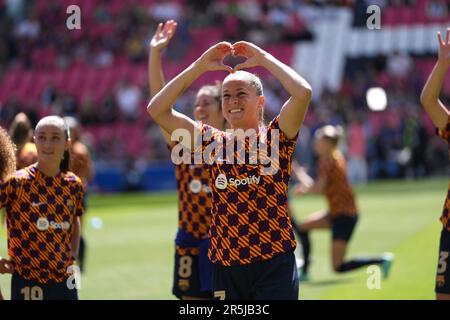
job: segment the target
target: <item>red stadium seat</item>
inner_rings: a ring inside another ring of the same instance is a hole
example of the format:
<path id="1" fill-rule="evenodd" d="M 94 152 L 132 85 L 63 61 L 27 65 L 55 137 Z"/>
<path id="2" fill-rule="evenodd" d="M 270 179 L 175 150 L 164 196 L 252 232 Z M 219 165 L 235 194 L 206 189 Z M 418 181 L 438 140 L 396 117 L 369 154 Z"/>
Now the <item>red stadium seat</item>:
<path id="1" fill-rule="evenodd" d="M 382 10 L 382 14 L 381 23 L 386 26 L 390 26 L 398 24 L 397 23 L 397 11 L 395 8 L 389 7 L 387 7 Z"/>

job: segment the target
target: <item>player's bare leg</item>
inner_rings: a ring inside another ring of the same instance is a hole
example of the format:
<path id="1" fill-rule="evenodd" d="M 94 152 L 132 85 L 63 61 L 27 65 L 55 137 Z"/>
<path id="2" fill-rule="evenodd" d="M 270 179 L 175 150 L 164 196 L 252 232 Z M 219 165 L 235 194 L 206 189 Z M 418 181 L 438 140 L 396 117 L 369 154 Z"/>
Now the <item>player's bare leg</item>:
<path id="1" fill-rule="evenodd" d="M 335 272 L 339 272 L 339 270 L 344 261 L 347 249 L 347 242 L 343 240 L 337 239 L 332 242 L 331 252 L 333 269 Z"/>
<path id="2" fill-rule="evenodd" d="M 329 229 L 331 226 L 329 215 L 326 211 L 322 210 L 324 211 L 319 211 L 312 214 L 307 218 L 300 224 L 298 226 L 299 231 L 303 232 L 307 232 L 314 229 Z"/>
<path id="3" fill-rule="evenodd" d="M 307 218 L 301 223 L 295 226 L 302 248 L 303 256 L 303 264 L 300 271 L 300 281 L 306 281 L 309 279 L 308 275 L 308 271 L 309 265 L 311 261 L 310 257 L 311 247 L 309 236 L 309 231 L 316 229 L 329 229 L 331 226 L 329 214 L 323 210 L 314 213 Z"/>

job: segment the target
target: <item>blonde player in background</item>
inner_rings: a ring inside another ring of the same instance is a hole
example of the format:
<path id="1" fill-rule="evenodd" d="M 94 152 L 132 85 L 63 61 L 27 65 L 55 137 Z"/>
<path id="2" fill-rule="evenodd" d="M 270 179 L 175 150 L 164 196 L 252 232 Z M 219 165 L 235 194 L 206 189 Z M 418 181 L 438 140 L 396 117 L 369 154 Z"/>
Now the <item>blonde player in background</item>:
<path id="1" fill-rule="evenodd" d="M 338 149 L 339 141 L 343 134 L 342 128 L 328 125 L 317 130 L 315 134 L 315 148 L 319 159 L 317 179 L 313 181 L 302 168 L 293 166 L 294 172 L 300 185 L 294 190 L 294 194 L 310 193 L 315 194 L 323 194 L 326 198 L 328 205 L 328 209 L 313 214 L 295 227 L 301 243 L 303 255 L 303 264 L 300 277 L 300 281 L 307 281 L 309 277 L 309 269 L 311 249 L 309 235 L 310 231 L 318 229 L 331 229 L 332 235 L 332 259 L 333 271 L 341 273 L 346 272 L 369 265 L 381 265 L 384 279 L 388 276 L 393 258 L 392 253 L 387 253 L 380 257 L 372 258 L 365 258 L 361 257 L 345 260 L 348 245 L 358 220 L 358 211 L 355 196 L 347 177 L 347 166 L 345 158 Z"/>

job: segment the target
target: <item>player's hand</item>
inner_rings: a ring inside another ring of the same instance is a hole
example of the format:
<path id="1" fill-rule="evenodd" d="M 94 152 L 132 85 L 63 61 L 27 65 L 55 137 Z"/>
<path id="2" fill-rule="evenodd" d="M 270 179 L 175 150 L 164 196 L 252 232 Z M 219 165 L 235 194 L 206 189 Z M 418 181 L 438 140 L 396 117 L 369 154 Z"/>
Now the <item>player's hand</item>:
<path id="1" fill-rule="evenodd" d="M 437 33 L 439 44 L 439 50 L 438 61 L 447 67 L 447 68 L 450 67 L 450 28 L 448 28 L 446 32 L 446 34 L 445 39 L 443 39 L 440 32 Z"/>
<path id="2" fill-rule="evenodd" d="M 291 166 L 292 166 L 292 170 L 296 171 L 303 170 L 301 169 L 305 170 L 298 162 L 297 160 L 293 160 Z"/>
<path id="3" fill-rule="evenodd" d="M 227 42 L 221 42 L 211 47 L 205 52 L 202 55 L 197 61 L 197 65 L 205 71 L 220 71 L 225 70 L 223 71 L 233 72 L 233 69 L 229 66 L 224 64 L 223 61 L 225 57 L 232 54 L 232 45 Z"/>
<path id="4" fill-rule="evenodd" d="M 303 185 L 299 184 L 296 184 L 298 185 L 294 186 L 293 190 L 293 194 L 294 196 L 298 196 L 301 195 L 305 193 L 305 188 Z"/>
<path id="5" fill-rule="evenodd" d="M 261 66 L 264 56 L 266 52 L 257 46 L 252 43 L 244 41 L 240 41 L 233 44 L 233 54 L 236 56 L 241 56 L 247 58 L 247 60 L 239 64 L 234 67 L 234 71 L 237 71 L 243 69 L 259 66 Z"/>
<path id="6" fill-rule="evenodd" d="M 314 180 L 308 175 L 307 170 L 306 168 L 300 165 L 297 161 L 293 161 L 292 164 L 292 169 L 295 174 L 296 177 L 299 181 L 303 188 L 311 188 L 314 184 Z"/>
<path id="7" fill-rule="evenodd" d="M 0 274 L 5 274 L 7 273 L 12 274 L 14 271 L 14 267 L 12 262 L 8 260 L 1 258 L 0 259 Z"/>
<path id="8" fill-rule="evenodd" d="M 152 49 L 161 50 L 165 48 L 167 46 L 174 35 L 176 30 L 177 24 L 178 23 L 173 20 L 169 20 L 164 23 L 159 23 L 159 24 L 155 33 L 150 43 L 151 50 Z"/>

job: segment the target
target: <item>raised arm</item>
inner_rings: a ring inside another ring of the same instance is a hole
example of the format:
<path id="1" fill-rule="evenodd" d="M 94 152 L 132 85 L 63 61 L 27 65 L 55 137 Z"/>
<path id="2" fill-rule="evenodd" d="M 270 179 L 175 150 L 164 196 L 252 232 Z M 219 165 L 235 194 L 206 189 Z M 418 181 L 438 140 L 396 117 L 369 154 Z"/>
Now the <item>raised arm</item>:
<path id="1" fill-rule="evenodd" d="M 292 172 L 297 180 L 303 185 L 308 188 L 312 186 L 314 184 L 314 180 L 308 174 L 306 169 L 302 166 L 295 160 L 293 160 L 292 163 L 291 168 L 292 166 Z"/>
<path id="2" fill-rule="evenodd" d="M 440 32 L 438 32 L 439 52 L 438 59 L 423 89 L 420 97 L 422 105 L 427 112 L 435 126 L 444 131 L 448 120 L 449 112 L 439 99 L 439 94 L 441 90 L 445 75 L 450 66 L 450 27 L 446 32 L 445 40 L 443 40 Z"/>
<path id="3" fill-rule="evenodd" d="M 248 42 L 241 41 L 233 44 L 234 54 L 239 56 L 243 56 L 248 59 L 239 65 L 235 66 L 235 70 L 259 66 L 264 67 L 276 77 L 291 96 L 285 103 L 280 111 L 279 124 L 280 128 L 288 138 L 293 138 L 299 130 L 306 114 L 312 95 L 312 91 L 311 87 L 307 81 L 291 68 L 280 61 L 267 52 L 253 44 Z"/>
<path id="4" fill-rule="evenodd" d="M 173 79 L 160 91 L 152 98 L 147 107 L 147 111 L 154 120 L 162 129 L 171 134 L 175 129 L 185 129 L 189 131 L 191 135 L 191 141 L 187 143 L 180 142 L 187 147 L 191 148 L 194 138 L 194 129 L 196 125 L 194 121 L 185 115 L 173 110 L 172 108 L 176 101 L 181 95 L 199 76 L 208 71 L 221 70 L 232 72 L 232 68 L 223 64 L 223 59 L 231 53 L 232 48 L 230 43 L 226 42 L 220 42 L 210 48 L 198 59 Z"/>
<path id="5" fill-rule="evenodd" d="M 164 76 L 162 68 L 162 60 L 161 55 L 164 48 L 166 48 L 176 31 L 177 23 L 173 20 L 169 20 L 164 24 L 160 23 L 150 43 L 150 50 L 148 60 L 148 65 L 149 87 L 152 98 L 164 87 L 165 83 Z M 165 140 L 168 145 L 171 145 L 172 143 L 170 135 L 165 130 L 161 130 L 163 134 Z"/>

